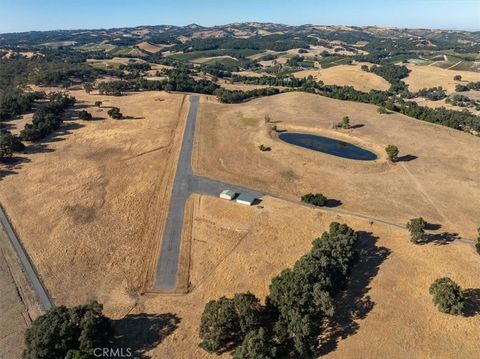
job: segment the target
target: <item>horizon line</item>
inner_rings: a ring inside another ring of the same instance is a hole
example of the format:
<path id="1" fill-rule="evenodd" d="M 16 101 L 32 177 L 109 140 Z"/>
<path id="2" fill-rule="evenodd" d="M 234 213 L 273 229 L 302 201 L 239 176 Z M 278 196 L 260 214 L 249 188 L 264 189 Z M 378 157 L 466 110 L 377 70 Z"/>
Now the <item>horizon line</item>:
<path id="1" fill-rule="evenodd" d="M 154 24 L 156 25 L 148 24 L 111 27 L 76 28 L 62 28 L 42 30 L 31 30 L 19 31 L 1 32 L 0 35 L 11 34 L 20 34 L 32 32 L 44 32 L 67 31 L 86 31 L 84 30 L 92 31 L 109 30 L 133 28 L 152 27 L 165 26 L 185 28 L 193 25 L 205 28 L 223 27 L 224 26 L 240 24 L 269 24 L 293 27 L 312 26 L 322 26 L 329 27 L 342 26 L 346 27 L 359 28 L 372 27 L 396 30 L 429 30 L 433 31 L 437 30 L 444 31 L 454 31 L 459 32 L 463 31 L 468 32 L 480 32 L 480 28 L 476 29 L 443 28 L 415 27 L 405 27 L 385 25 L 357 25 L 335 24 L 323 24 L 307 23 L 298 25 L 294 25 L 283 23 L 270 22 L 252 21 L 246 21 L 242 22 L 235 22 L 222 24 L 218 24 L 209 26 L 196 23 L 192 23 L 184 25 L 172 24 Z"/>

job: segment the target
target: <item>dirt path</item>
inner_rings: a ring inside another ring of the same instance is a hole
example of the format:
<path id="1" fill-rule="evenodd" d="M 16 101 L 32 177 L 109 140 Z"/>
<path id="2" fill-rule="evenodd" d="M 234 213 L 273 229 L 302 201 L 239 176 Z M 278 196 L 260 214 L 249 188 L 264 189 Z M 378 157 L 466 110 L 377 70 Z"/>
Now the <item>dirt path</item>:
<path id="1" fill-rule="evenodd" d="M 447 69 L 451 69 L 456 66 L 463 62 L 464 61 L 458 61 L 458 62 L 447 68 Z"/>

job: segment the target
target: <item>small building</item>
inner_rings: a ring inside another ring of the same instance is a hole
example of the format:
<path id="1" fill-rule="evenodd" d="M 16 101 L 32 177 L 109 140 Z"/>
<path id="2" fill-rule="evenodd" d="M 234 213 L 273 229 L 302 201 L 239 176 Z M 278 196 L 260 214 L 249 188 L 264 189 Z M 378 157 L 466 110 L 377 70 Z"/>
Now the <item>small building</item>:
<path id="1" fill-rule="evenodd" d="M 232 200 L 235 197 L 236 193 L 234 191 L 226 189 L 227 190 L 222 191 L 219 196 L 220 198 L 228 200 Z"/>
<path id="2" fill-rule="evenodd" d="M 253 197 L 245 194 L 241 194 L 236 198 L 236 202 L 242 204 L 252 206 L 256 199 Z"/>

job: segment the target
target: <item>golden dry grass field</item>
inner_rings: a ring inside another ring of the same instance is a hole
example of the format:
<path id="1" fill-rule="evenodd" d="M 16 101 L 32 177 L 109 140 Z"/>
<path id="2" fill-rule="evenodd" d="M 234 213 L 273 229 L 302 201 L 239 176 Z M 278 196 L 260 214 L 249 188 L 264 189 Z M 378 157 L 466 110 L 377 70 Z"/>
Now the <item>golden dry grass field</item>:
<path id="1" fill-rule="evenodd" d="M 26 276 L 14 250 L 2 229 L 0 229 L 0 320 L 2 324 L 0 327 L 0 358 L 20 358 L 23 350 L 24 334 L 25 330 L 29 327 L 32 320 L 42 313 L 40 306 L 36 299 L 34 292 L 28 281 Z"/>
<path id="2" fill-rule="evenodd" d="M 193 195 L 190 199 L 194 206 L 192 223 L 190 279 L 192 291 L 184 296 L 145 296 L 132 313 L 152 316 L 175 313 L 178 318 L 177 328 L 156 347 L 150 347 L 149 355 L 155 358 L 216 358 L 199 348 L 198 327 L 205 302 L 224 296 L 231 297 L 235 293 L 249 290 L 263 300 L 268 291 L 271 278 L 291 265 L 310 249 L 312 240 L 326 230 L 331 221 L 345 222 L 358 231 L 363 231 L 361 238 L 366 250 L 353 273 L 354 282 L 349 290 L 350 295 L 340 301 L 340 311 L 344 313 L 354 312 L 353 319 L 335 315 L 335 321 L 352 330 L 339 331 L 323 339 L 326 357 L 339 358 L 403 358 L 410 357 L 425 358 L 475 358 L 480 348 L 480 335 L 477 329 L 480 324 L 480 316 L 454 317 L 439 313 L 432 303 L 428 288 L 433 280 L 447 273 L 465 288 L 480 288 L 478 256 L 470 246 L 458 243 L 441 246 L 430 244 L 416 247 L 409 242 L 407 231 L 398 228 L 343 216 L 265 196 L 260 207 L 248 207 L 212 197 Z"/>
<path id="3" fill-rule="evenodd" d="M 6 169 L 0 181 L 0 201 L 9 215 L 25 247 L 56 304 L 75 305 L 97 297 L 107 308 L 114 315 L 117 307 L 123 310 L 134 301 L 139 292 L 148 287 L 158 254 L 163 220 L 170 194 L 169 189 L 176 164 L 174 159 L 180 140 L 187 106 L 184 95 L 152 92 L 115 97 L 87 95 L 82 91 L 71 91 L 78 101 L 77 108 L 85 108 L 93 114 L 95 120 L 88 122 L 68 119 L 60 131 L 38 145 L 33 145 L 24 155 L 20 155 L 15 167 Z M 123 120 L 114 120 L 107 117 L 108 106 L 118 106 L 127 118 Z M 93 107 L 93 102 L 104 101 L 101 109 Z"/>
<path id="4" fill-rule="evenodd" d="M 331 67 L 326 69 L 314 70 L 305 70 L 293 73 L 293 75 L 298 78 L 313 76 L 315 79 L 323 81 L 326 85 L 352 86 L 358 90 L 367 92 L 372 89 L 381 90 L 388 90 L 390 84 L 383 78 L 375 74 L 361 70 L 361 64 L 355 65 L 340 65 Z"/>
<path id="5" fill-rule="evenodd" d="M 0 199 L 56 304 L 77 305 L 96 298 L 104 304 L 106 314 L 128 327 L 131 336 L 124 339 L 135 348 L 155 358 L 214 358 L 199 348 L 198 327 L 203 308 L 209 300 L 249 289 L 263 300 L 272 277 L 293 263 L 309 250 L 312 240 L 326 230 L 331 221 L 345 222 L 362 233 L 362 242 L 366 249 L 357 269 L 348 297 L 339 299 L 342 313 L 356 312 L 353 318 L 335 317 L 348 331 L 337 331 L 324 340 L 327 356 L 342 358 L 361 356 L 371 358 L 393 357 L 474 358 L 480 349 L 480 316 L 453 317 L 439 313 L 431 302 L 428 287 L 435 278 L 448 274 L 466 289 L 480 289 L 478 256 L 470 245 L 459 241 L 444 245 L 429 244 L 413 246 L 404 229 L 342 213 L 351 211 L 401 224 L 413 217 L 422 216 L 428 221 L 441 226 L 436 233 L 453 232 L 472 239 L 480 217 L 479 204 L 480 143 L 475 136 L 422 122 L 397 114 L 379 115 L 375 106 L 335 100 L 304 93 L 288 93 L 259 99 L 237 105 L 219 104 L 213 97 L 201 96 L 192 164 L 199 174 L 248 186 L 274 194 L 262 198 L 261 206 L 247 207 L 212 197 L 191 195 L 186 213 L 179 273 L 189 280 L 191 291 L 186 296 L 148 293 L 160 246 L 162 225 L 165 216 L 188 104 L 184 95 L 150 92 L 111 97 L 72 91 L 78 102 L 77 109 L 85 108 L 96 117 L 91 123 L 68 119 L 61 131 L 23 153 L 12 173 L 4 172 L 0 182 Z M 280 141 L 263 120 L 267 113 L 279 128 L 322 134 L 351 142 L 376 152 L 380 159 L 370 162 L 346 160 L 292 146 Z M 307 207 L 298 203 L 299 196 L 312 190 L 342 202 L 334 211 Z M 383 148 L 390 143 L 397 144 L 404 159 L 396 164 L 387 163 Z M 129 119 L 111 120 L 106 115 L 109 106 L 118 106 Z M 355 128 L 348 130 L 335 130 L 331 127 L 347 114 Z M 271 146 L 272 152 L 259 152 L 259 144 Z M 101 109 L 92 106 L 96 100 L 104 101 Z M 151 327 L 161 329 L 152 334 Z"/>
<path id="6" fill-rule="evenodd" d="M 471 81 L 475 82 L 480 80 L 480 73 L 477 73 L 469 71 L 461 71 L 444 69 L 434 66 L 413 66 L 411 65 L 407 67 L 411 70 L 409 76 L 402 80 L 409 86 L 409 90 L 413 92 L 417 91 L 423 88 L 428 88 L 441 86 L 449 93 L 454 93 L 456 84 L 465 84 Z M 454 81 L 453 78 L 456 75 L 462 75 L 462 81 Z"/>
<path id="7" fill-rule="evenodd" d="M 320 192 L 331 198 L 342 202 L 342 209 L 353 211 L 401 224 L 406 223 L 410 218 L 422 216 L 429 222 L 442 225 L 442 230 L 457 233 L 468 238 L 474 238 L 480 215 L 480 208 L 476 205 L 480 200 L 480 158 L 476 155 L 480 150 L 480 142 L 477 137 L 462 132 L 416 120 L 399 114 L 379 115 L 376 106 L 342 101 L 304 93 L 287 93 L 255 100 L 239 105 L 223 105 L 210 98 L 202 101 L 200 106 L 193 166 L 198 173 L 298 200 L 301 195 L 308 192 Z M 377 153 L 380 159 L 366 162 L 344 159 L 290 145 L 277 139 L 263 119 L 268 114 L 280 129 L 326 135 L 360 145 Z M 391 164 L 385 158 L 385 148 L 389 143 L 399 146 L 401 159 L 397 164 Z M 344 116 L 349 116 L 354 129 L 338 130 L 331 128 Z M 262 152 L 257 149 L 260 144 L 272 147 L 272 152 Z"/>

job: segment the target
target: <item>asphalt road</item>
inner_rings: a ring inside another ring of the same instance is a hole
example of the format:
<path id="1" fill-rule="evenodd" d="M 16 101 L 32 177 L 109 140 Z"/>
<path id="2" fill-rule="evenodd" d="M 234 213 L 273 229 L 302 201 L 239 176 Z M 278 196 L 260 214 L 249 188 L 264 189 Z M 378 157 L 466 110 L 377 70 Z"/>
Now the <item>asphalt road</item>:
<path id="1" fill-rule="evenodd" d="M 27 276 L 35 291 L 41 304 L 45 310 L 50 310 L 53 306 L 52 300 L 50 298 L 46 289 L 40 279 L 35 268 L 13 229 L 7 216 L 2 207 L 0 205 L 0 221 L 11 243 L 14 248 Z"/>
<path id="2" fill-rule="evenodd" d="M 191 193 L 197 193 L 218 196 L 221 191 L 228 188 L 235 191 L 249 194 L 257 198 L 261 198 L 263 194 L 249 189 L 200 176 L 193 174 L 191 165 L 191 161 L 195 129 L 196 117 L 199 99 L 198 96 L 190 96 L 190 102 L 191 102 L 188 115 L 179 158 L 172 191 L 171 200 L 163 237 L 159 260 L 156 273 L 155 289 L 159 291 L 171 291 L 175 289 L 183 224 L 184 220 L 184 213 L 187 199 Z"/>

